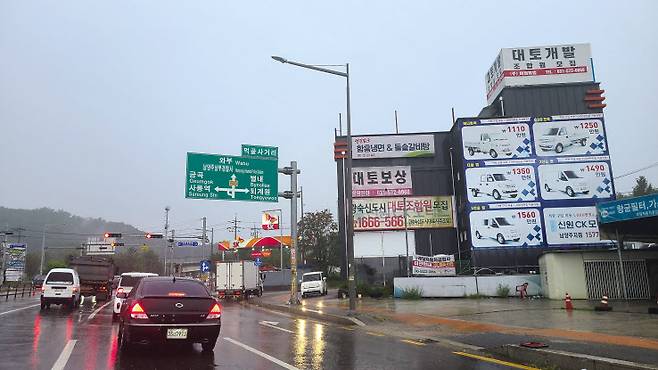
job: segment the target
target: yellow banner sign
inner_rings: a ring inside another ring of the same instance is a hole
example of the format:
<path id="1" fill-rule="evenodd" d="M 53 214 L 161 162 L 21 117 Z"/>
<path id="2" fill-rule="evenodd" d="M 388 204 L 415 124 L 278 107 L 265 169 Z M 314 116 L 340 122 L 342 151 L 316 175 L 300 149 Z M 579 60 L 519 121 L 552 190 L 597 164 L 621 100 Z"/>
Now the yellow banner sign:
<path id="1" fill-rule="evenodd" d="M 452 201 L 452 196 L 413 196 L 409 197 L 373 198 L 365 198 L 353 199 L 354 231 L 397 230 L 405 229 L 405 225 L 410 229 L 443 228 L 454 228 Z"/>

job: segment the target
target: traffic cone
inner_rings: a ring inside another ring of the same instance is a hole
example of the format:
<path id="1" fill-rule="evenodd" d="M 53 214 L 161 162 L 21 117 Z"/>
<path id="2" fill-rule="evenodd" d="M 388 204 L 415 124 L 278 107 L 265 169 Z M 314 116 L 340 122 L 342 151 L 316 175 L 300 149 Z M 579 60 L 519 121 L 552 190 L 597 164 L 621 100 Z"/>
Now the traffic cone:
<path id="1" fill-rule="evenodd" d="M 656 297 L 656 301 L 657 307 L 649 307 L 648 309 L 648 313 L 651 314 L 658 314 L 658 294 Z"/>
<path id="2" fill-rule="evenodd" d="M 565 301 L 565 309 L 568 310 L 573 310 L 573 306 L 571 298 L 569 294 L 567 293 L 566 292 Z"/>
<path id="3" fill-rule="evenodd" d="M 599 305 L 595 307 L 595 311 L 612 311 L 612 307 L 608 305 L 608 295 L 606 294 L 604 294 Z"/>

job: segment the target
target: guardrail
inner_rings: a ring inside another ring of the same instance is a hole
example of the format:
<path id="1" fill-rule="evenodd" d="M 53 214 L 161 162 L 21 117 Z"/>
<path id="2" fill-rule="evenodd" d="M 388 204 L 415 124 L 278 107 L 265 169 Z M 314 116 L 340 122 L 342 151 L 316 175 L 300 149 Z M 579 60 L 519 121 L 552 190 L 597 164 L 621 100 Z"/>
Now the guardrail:
<path id="1" fill-rule="evenodd" d="M 0 286 L 0 302 L 4 296 L 4 301 L 8 301 L 11 296 L 14 300 L 18 298 L 30 297 L 36 295 L 37 290 L 30 284 L 22 284 L 21 286 L 17 285 L 12 287 L 13 286 Z"/>

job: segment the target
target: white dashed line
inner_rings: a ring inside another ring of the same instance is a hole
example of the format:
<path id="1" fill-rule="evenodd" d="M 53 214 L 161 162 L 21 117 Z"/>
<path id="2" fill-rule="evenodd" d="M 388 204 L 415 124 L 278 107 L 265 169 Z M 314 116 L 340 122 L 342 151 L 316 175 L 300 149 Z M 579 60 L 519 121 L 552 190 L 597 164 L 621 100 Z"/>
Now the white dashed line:
<path id="1" fill-rule="evenodd" d="M 300 369 L 265 353 L 258 350 L 247 345 L 230 338 L 226 337 L 225 336 L 225 340 L 243 348 L 270 361 L 280 366 L 289 370 L 300 370 Z"/>

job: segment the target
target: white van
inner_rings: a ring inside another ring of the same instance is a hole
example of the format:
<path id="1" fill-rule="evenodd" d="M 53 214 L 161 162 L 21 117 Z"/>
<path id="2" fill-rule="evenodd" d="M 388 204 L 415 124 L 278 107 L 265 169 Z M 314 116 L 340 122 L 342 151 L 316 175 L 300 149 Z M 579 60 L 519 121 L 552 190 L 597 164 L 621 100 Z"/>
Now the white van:
<path id="1" fill-rule="evenodd" d="M 326 278 L 321 271 L 305 273 L 302 276 L 300 290 L 303 298 L 311 294 L 326 295 L 327 293 L 327 285 Z"/>
<path id="2" fill-rule="evenodd" d="M 49 308 L 51 304 L 67 305 L 71 308 L 79 307 L 81 301 L 80 288 L 80 280 L 78 274 L 75 270 L 67 268 L 54 268 L 49 271 L 45 279 L 41 289 L 41 309 Z"/>
<path id="3" fill-rule="evenodd" d="M 121 311 L 121 308 L 125 300 L 127 295 L 137 284 L 142 278 L 146 277 L 155 276 L 159 275 L 154 273 L 132 272 L 129 272 L 121 274 L 117 287 L 113 304 L 113 319 L 116 320 Z"/>

